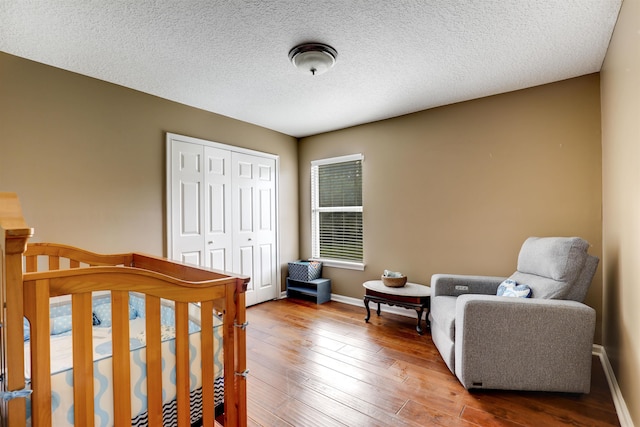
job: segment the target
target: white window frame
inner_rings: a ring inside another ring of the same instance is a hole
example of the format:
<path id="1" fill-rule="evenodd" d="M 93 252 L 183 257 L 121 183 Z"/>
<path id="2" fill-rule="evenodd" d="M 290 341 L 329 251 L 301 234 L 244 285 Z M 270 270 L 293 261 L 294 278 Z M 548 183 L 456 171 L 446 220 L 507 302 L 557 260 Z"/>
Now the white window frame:
<path id="1" fill-rule="evenodd" d="M 334 259 L 320 258 L 319 220 L 319 214 L 322 212 L 363 212 L 363 206 L 343 207 L 318 207 L 319 199 L 318 195 L 319 191 L 318 184 L 318 166 L 329 164 L 349 162 L 352 161 L 359 161 L 364 162 L 364 156 L 360 154 L 349 155 L 318 160 L 311 161 L 311 227 L 312 255 L 311 259 L 322 262 L 325 266 L 357 270 L 364 270 L 365 266 L 364 259 L 364 253 L 362 261 L 358 262 L 354 262 Z"/>

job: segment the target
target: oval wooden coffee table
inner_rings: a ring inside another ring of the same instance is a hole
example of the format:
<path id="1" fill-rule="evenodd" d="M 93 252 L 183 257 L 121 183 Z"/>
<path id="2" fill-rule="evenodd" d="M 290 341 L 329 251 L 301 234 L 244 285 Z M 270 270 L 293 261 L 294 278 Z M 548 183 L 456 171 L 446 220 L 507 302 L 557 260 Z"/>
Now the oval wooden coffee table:
<path id="1" fill-rule="evenodd" d="M 364 303 L 367 313 L 365 320 L 367 323 L 370 318 L 369 302 L 377 303 L 377 315 L 380 316 L 380 304 L 386 304 L 392 306 L 397 306 L 409 309 L 414 309 L 417 313 L 417 324 L 416 329 L 419 334 L 424 333 L 421 325 L 422 315 L 425 309 L 427 310 L 426 321 L 427 328 L 429 324 L 428 316 L 430 311 L 430 302 L 431 290 L 429 286 L 413 283 L 406 283 L 405 286 L 396 288 L 385 286 L 381 280 L 374 280 L 363 283 L 365 290 Z"/>

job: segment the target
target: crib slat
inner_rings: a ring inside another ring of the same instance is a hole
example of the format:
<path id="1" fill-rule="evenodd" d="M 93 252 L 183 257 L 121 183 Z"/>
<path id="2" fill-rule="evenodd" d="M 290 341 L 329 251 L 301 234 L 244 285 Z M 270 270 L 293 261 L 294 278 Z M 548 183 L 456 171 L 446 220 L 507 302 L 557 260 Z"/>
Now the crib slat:
<path id="1" fill-rule="evenodd" d="M 26 268 L 26 272 L 36 272 L 37 270 L 37 256 L 33 255 L 29 256 L 25 256 L 26 261 L 25 264 Z"/>
<path id="2" fill-rule="evenodd" d="M 59 256 L 49 256 L 49 271 L 54 270 L 59 270 L 60 268 L 60 260 Z"/>
<path id="3" fill-rule="evenodd" d="M 93 349 L 91 344 L 92 340 L 92 304 L 91 293 L 72 294 L 72 334 L 73 346 L 74 416 L 75 424 L 90 427 L 94 426 L 94 402 Z"/>
<path id="4" fill-rule="evenodd" d="M 49 289 L 48 280 L 40 280 L 33 282 L 25 282 L 24 286 L 25 306 L 25 314 L 30 321 L 32 326 L 30 335 L 31 351 L 31 374 L 32 382 L 31 387 L 33 391 L 31 399 L 31 406 L 32 426 L 47 427 L 52 426 L 51 412 L 50 337 L 48 333 L 49 329 Z"/>
<path id="5" fill-rule="evenodd" d="M 189 353 L 188 316 L 188 304 L 181 302 L 175 302 L 176 364 L 176 387 L 178 427 L 190 427 L 190 396 Z"/>
<path id="6" fill-rule="evenodd" d="M 125 291 L 111 291 L 112 305 L 112 331 L 113 363 L 113 378 L 114 424 L 118 426 L 131 426 L 131 389 L 129 329 L 129 293 Z"/>
<path id="7" fill-rule="evenodd" d="M 211 301 L 201 302 L 201 320 L 201 343 L 202 365 L 202 391 L 203 413 L 203 427 L 210 427 L 214 425 L 214 420 L 215 416 L 214 409 L 214 375 L 213 362 L 214 358 L 213 339 L 213 304 Z"/>
<path id="8" fill-rule="evenodd" d="M 145 300 L 146 345 L 147 381 L 148 417 L 149 426 L 154 427 L 163 427 L 162 408 L 162 367 L 160 325 L 161 319 L 160 298 L 150 295 L 146 295 Z"/>

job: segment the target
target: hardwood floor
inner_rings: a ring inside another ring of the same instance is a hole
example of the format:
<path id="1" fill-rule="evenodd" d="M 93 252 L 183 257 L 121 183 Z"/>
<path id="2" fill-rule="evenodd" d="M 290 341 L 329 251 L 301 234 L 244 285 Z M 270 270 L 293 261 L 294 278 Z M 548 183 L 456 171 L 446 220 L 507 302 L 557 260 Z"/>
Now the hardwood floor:
<path id="1" fill-rule="evenodd" d="M 479 426 L 620 426 L 600 362 L 594 357 L 591 394 L 586 395 L 528 392 L 484 391 L 467 392 L 447 368 L 431 340 L 428 329 L 422 337 L 415 332 L 415 319 L 386 313 L 379 317 L 373 311 L 369 325 L 364 322 L 365 308 L 333 302 L 317 305 L 312 302 L 294 299 L 285 299 L 252 306 L 246 311 L 250 325 L 247 330 L 248 386 L 248 413 L 250 426 Z"/>

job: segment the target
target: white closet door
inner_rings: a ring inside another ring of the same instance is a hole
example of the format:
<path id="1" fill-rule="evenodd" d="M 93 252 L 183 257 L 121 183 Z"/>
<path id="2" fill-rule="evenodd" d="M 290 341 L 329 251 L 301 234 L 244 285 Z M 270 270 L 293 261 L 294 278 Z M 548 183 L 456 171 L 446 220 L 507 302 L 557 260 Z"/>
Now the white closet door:
<path id="1" fill-rule="evenodd" d="M 247 305 L 251 305 L 278 297 L 276 193 L 277 171 L 276 158 L 234 151 L 232 147 L 168 133 L 167 138 L 167 156 L 168 250 L 169 257 L 187 263 L 249 276 L 251 280 L 246 297 Z"/>
<path id="2" fill-rule="evenodd" d="M 241 153 L 232 153 L 232 211 L 234 216 L 233 223 L 233 271 L 251 277 L 246 297 L 247 305 L 251 305 L 276 298 L 276 277 L 275 188 L 275 160 Z"/>
<path id="3" fill-rule="evenodd" d="M 232 254 L 231 205 L 231 151 L 205 146 L 204 151 L 204 174 L 205 190 L 204 194 L 205 228 L 205 245 L 204 249 L 205 257 L 204 266 L 225 271 L 233 271 Z"/>
<path id="4" fill-rule="evenodd" d="M 171 258 L 187 263 L 200 266 L 204 265 L 204 228 L 203 155 L 203 147 L 175 140 L 171 148 L 171 204 L 170 208 L 171 216 L 172 251 Z"/>

